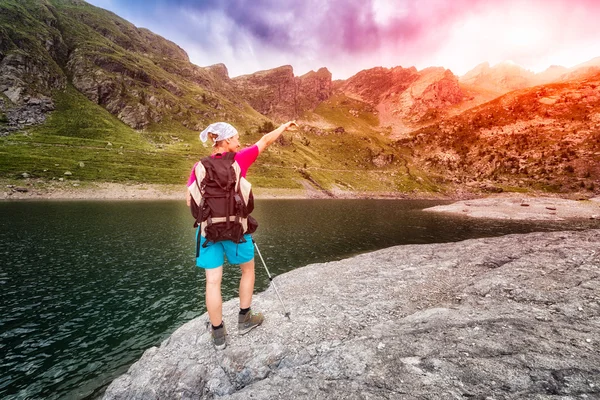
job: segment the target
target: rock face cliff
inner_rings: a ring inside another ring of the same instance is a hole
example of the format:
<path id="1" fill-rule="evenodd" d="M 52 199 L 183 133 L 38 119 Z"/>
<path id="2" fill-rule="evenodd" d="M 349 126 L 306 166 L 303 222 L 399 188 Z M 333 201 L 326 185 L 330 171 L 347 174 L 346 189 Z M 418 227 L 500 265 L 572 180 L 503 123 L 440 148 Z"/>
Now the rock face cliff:
<path id="1" fill-rule="evenodd" d="M 42 122 L 53 104 L 45 108 L 30 107 L 32 98 L 34 106 L 51 99 L 55 90 L 62 90 L 70 83 L 91 101 L 102 106 L 132 128 L 139 129 L 164 121 L 176 121 L 191 129 L 197 129 L 207 121 L 222 118 L 235 120 L 236 116 L 243 115 L 247 105 L 233 89 L 224 65 L 203 68 L 191 64 L 185 51 L 174 43 L 143 28 L 139 28 L 110 12 L 78 0 L 41 0 L 26 2 L 7 0 L 0 3 L 0 93 L 4 96 L 0 111 L 7 121 L 0 128 L 10 131 L 24 126 Z"/>
<path id="2" fill-rule="evenodd" d="M 376 107 L 379 117 L 380 125 L 390 127 L 392 132 L 392 136 L 400 136 L 415 129 L 425 123 L 442 116 L 448 108 L 463 101 L 467 97 L 460 87 L 457 77 L 449 70 L 442 68 L 428 68 L 418 72 L 415 67 L 407 68 L 398 67 L 389 69 L 379 67 L 360 72 L 343 83 L 339 90 L 349 97 L 364 101 Z"/>
<path id="3" fill-rule="evenodd" d="M 67 76 L 60 66 L 60 61 L 66 58 L 68 51 L 59 30 L 59 22 L 51 6 L 43 2 L 33 4 L 32 11 L 36 18 L 23 19 L 22 10 L 19 4 L 10 2 L 0 5 L 0 93 L 4 98 L 0 97 L 0 115 L 4 115 L 6 126 L 0 130 L 11 131 L 27 126 L 44 122 L 47 113 L 55 108 L 50 96 L 53 90 L 66 88 Z M 9 29 L 8 23 L 18 25 L 20 29 Z M 27 33 L 36 32 L 35 36 Z"/>
<path id="4" fill-rule="evenodd" d="M 329 98 L 332 92 L 332 74 L 325 68 L 321 68 L 316 72 L 312 71 L 299 77 L 295 77 L 292 66 L 287 65 L 277 68 L 237 77 L 232 80 L 238 92 L 251 106 L 262 114 L 278 120 L 294 119 L 300 116 L 303 111 L 312 110 L 321 102 Z"/>
<path id="5" fill-rule="evenodd" d="M 237 298 L 224 304 L 225 323 L 229 330 L 228 347 L 220 352 L 213 348 L 204 315 L 184 325 L 158 347 L 147 350 L 143 357 L 107 389 L 104 399 L 277 399 L 369 399 L 378 398 L 419 399 L 426 398 L 567 399 L 600 398 L 600 229 L 581 232 L 538 233 L 472 240 L 456 243 L 395 247 L 341 261 L 307 266 L 276 277 L 275 282 L 291 314 L 291 322 L 282 316 L 282 309 L 272 288 L 255 296 L 254 307 L 267 313 L 265 324 L 244 336 L 236 336 Z"/>

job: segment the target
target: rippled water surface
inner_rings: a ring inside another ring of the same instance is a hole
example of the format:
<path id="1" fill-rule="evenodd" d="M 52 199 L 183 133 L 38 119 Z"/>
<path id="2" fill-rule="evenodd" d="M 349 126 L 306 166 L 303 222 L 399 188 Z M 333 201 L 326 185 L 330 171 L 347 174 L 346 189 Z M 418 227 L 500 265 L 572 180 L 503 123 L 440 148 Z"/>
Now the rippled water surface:
<path id="1" fill-rule="evenodd" d="M 0 202 L 0 398 L 15 399 L 37 398 L 58 399 L 96 398 L 109 382 L 125 371 L 147 348 L 158 344 L 180 325 L 205 312 L 203 299 L 204 277 L 193 265 L 194 235 L 188 210 L 182 202 L 156 202 Z M 259 200 L 254 214 L 261 224 L 255 238 L 272 274 L 276 275 L 310 263 L 341 259 L 358 253 L 401 244 L 445 242 L 513 233 L 570 229 L 600 228 L 598 221 L 542 222 L 517 222 L 467 219 L 420 211 L 442 202 L 387 200 Z M 237 296 L 238 269 L 229 266 L 224 273 L 223 300 Z M 268 278 L 261 264 L 257 264 L 257 291 L 267 288 Z"/>

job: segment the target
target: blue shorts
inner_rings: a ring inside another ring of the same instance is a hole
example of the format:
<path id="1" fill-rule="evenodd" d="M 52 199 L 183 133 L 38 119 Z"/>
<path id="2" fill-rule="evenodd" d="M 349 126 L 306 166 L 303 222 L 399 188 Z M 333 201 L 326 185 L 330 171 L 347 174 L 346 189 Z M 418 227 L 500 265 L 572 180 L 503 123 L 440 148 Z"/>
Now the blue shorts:
<path id="1" fill-rule="evenodd" d="M 254 257 L 254 248 L 251 234 L 244 234 L 246 242 L 237 244 L 231 241 L 222 241 L 214 243 L 209 241 L 206 247 L 202 247 L 206 241 L 205 237 L 201 237 L 199 257 L 196 258 L 196 266 L 206 269 L 211 269 L 219 267 L 223 265 L 225 255 L 229 264 L 239 264 L 251 261 Z"/>

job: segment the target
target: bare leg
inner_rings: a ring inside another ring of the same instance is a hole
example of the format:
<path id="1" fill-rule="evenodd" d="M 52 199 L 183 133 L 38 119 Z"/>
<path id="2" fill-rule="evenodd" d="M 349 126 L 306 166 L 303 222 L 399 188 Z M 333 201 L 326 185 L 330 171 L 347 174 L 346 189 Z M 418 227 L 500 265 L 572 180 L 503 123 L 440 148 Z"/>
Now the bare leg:
<path id="1" fill-rule="evenodd" d="M 222 320 L 222 305 L 221 286 L 223 268 L 222 266 L 212 269 L 205 269 L 206 277 L 206 305 L 210 321 L 213 326 L 217 326 L 221 324 Z"/>
<path id="2" fill-rule="evenodd" d="M 245 263 L 240 264 L 241 271 L 242 275 L 240 280 L 239 291 L 240 304 L 240 308 L 249 308 L 251 305 L 254 287 L 255 279 L 255 266 L 254 259 L 253 259 Z"/>

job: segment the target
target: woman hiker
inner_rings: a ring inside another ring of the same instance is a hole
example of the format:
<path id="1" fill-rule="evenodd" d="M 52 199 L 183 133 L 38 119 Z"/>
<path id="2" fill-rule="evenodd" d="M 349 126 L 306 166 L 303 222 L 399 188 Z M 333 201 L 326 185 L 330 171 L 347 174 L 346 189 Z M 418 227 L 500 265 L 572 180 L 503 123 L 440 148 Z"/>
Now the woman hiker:
<path id="1" fill-rule="evenodd" d="M 238 319 L 238 330 L 240 334 L 245 334 L 262 323 L 264 319 L 262 313 L 251 312 L 251 304 L 255 280 L 254 248 L 252 238 L 249 234 L 244 234 L 245 241 L 239 243 L 229 240 L 211 242 L 206 240 L 202 226 L 198 226 L 197 235 L 201 235 L 197 251 L 196 265 L 205 270 L 206 278 L 206 305 L 211 325 L 211 332 L 214 344 L 217 349 L 224 349 L 226 345 L 226 331 L 222 317 L 222 307 L 221 284 L 223 272 L 224 255 L 231 264 L 239 264 L 241 271 L 241 277 L 239 287 L 240 309 Z M 227 153 L 234 153 L 233 159 L 239 166 L 241 177 L 245 177 L 248 169 L 262 152 L 267 147 L 277 140 L 281 134 L 293 126 L 297 126 L 295 121 L 289 121 L 266 135 L 253 145 L 237 151 L 240 146 L 238 131 L 231 125 L 224 122 L 213 123 L 200 133 L 200 139 L 204 142 L 211 138 L 213 145 L 211 159 L 228 157 Z M 194 200 L 191 191 L 196 191 L 197 198 L 202 178 L 196 183 L 196 171 L 197 163 L 194 167 L 188 181 L 187 202 L 189 207 Z"/>

